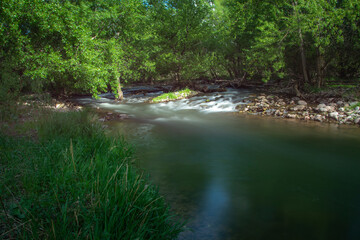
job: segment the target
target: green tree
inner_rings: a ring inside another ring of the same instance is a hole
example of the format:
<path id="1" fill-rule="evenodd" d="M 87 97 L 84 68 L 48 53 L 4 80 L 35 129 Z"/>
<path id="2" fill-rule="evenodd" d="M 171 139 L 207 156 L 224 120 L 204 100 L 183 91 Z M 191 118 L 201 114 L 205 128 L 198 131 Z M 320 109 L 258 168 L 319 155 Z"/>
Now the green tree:
<path id="1" fill-rule="evenodd" d="M 156 69 L 159 74 L 165 76 L 170 74 L 174 80 L 179 81 L 183 78 L 190 78 L 204 71 L 204 67 L 202 63 L 202 58 L 205 52 L 203 44 L 205 38 L 208 37 L 209 29 L 209 21 L 207 21 L 210 11 L 210 5 L 208 1 L 202 0 L 172 0 L 168 1 L 149 1 L 152 18 L 154 32 L 155 36 L 154 43 L 157 51 L 153 53 L 156 55 Z"/>

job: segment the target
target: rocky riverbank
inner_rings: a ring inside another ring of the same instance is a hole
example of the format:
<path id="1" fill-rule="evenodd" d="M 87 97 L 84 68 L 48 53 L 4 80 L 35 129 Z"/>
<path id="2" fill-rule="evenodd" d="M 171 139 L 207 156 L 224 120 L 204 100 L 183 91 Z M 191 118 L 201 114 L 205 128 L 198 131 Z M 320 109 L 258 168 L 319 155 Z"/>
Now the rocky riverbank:
<path id="1" fill-rule="evenodd" d="M 280 118 L 298 119 L 302 120 L 334 123 L 341 124 L 353 124 L 360 125 L 360 103 L 356 101 L 349 102 L 334 98 L 324 98 L 312 102 L 303 100 L 297 97 L 290 98 L 267 94 L 250 95 L 250 98 L 245 99 L 237 106 L 237 110 L 241 113 L 257 115 L 263 115 L 272 116 Z"/>

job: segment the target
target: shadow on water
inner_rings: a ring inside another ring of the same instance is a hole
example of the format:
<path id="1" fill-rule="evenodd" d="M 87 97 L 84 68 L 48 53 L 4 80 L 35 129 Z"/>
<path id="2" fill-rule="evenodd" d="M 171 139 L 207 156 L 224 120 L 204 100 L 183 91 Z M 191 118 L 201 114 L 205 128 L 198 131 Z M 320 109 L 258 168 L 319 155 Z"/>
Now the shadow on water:
<path id="1" fill-rule="evenodd" d="M 360 239 L 360 128 L 350 128 L 324 124 L 305 124 L 294 121 L 279 121 L 272 119 L 240 117 L 227 113 L 203 113 L 197 110 L 179 108 L 175 111 L 165 106 L 141 104 L 127 110 L 126 106 L 113 106 L 109 104 L 109 109 L 134 115 L 134 119 L 110 124 L 111 128 L 126 135 L 129 140 L 135 143 L 140 166 L 149 173 L 152 181 L 157 184 L 174 211 L 189 220 L 188 227 L 178 239 Z"/>

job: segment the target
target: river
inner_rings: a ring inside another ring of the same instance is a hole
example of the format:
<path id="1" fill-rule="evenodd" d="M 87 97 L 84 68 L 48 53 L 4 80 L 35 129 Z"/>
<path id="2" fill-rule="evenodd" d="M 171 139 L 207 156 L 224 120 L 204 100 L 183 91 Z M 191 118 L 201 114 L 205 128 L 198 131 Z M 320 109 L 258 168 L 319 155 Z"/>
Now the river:
<path id="1" fill-rule="evenodd" d="M 124 135 L 126 139 L 134 144 L 137 158 L 136 164 L 146 172 L 170 205 L 173 212 L 188 220 L 185 231 L 180 235 L 179 239 L 307 239 L 360 239 L 360 130 L 356 127 L 304 122 L 234 114 L 235 107 L 242 99 L 246 99 L 251 92 L 230 89 L 223 93 L 214 93 L 174 102 L 155 104 L 145 103 L 149 98 L 161 93 L 131 95 L 131 91 L 125 93 L 127 100 L 119 105 L 105 95 L 99 100 L 81 99 L 82 102 L 91 104 L 95 107 L 129 115 L 128 119 L 108 123 L 112 131 Z"/>

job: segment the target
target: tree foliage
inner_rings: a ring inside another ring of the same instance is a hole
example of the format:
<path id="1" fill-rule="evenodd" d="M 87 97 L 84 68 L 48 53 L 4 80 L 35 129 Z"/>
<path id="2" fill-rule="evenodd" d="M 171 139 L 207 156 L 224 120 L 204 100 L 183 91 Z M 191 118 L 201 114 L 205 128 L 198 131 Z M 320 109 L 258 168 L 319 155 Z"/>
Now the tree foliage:
<path id="1" fill-rule="evenodd" d="M 112 0 L 101 0 L 97 1 L 85 0 L 68 1 L 56 0 L 2 0 L 0 4 L 0 95 L 5 99 L 24 91 L 40 91 L 44 90 L 60 93 L 91 93 L 95 96 L 101 92 L 112 90 L 121 98 L 121 84 L 138 80 L 151 82 L 155 80 L 170 79 L 178 81 L 203 78 L 216 79 L 222 78 L 243 80 L 284 81 L 292 80 L 300 88 L 311 86 L 323 87 L 329 78 L 356 79 L 360 77 L 360 30 L 360 3 L 356 0 L 262 0 Z"/>

